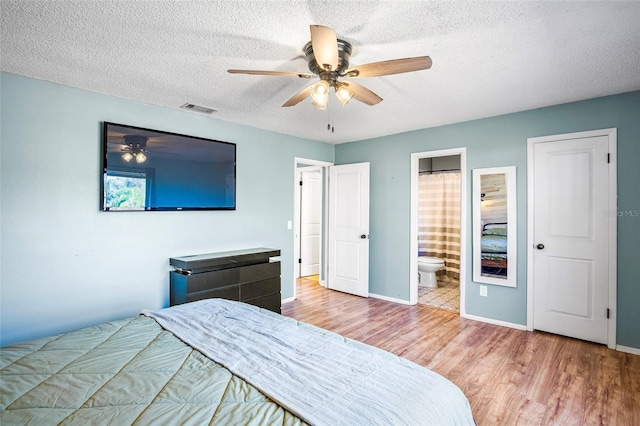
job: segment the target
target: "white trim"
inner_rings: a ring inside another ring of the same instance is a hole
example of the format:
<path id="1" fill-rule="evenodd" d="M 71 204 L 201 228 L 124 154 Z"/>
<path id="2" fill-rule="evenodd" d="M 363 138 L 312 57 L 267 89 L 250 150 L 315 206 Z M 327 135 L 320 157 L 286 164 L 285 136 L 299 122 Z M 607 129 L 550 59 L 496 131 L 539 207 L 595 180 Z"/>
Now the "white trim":
<path id="1" fill-rule="evenodd" d="M 472 275 L 474 282 L 479 283 L 490 284 L 515 288 L 517 285 L 517 267 L 512 267 L 517 264 L 517 193 L 516 166 L 506 166 L 504 167 L 478 168 L 472 170 L 472 228 L 474 231 L 472 238 L 473 253 L 472 262 L 473 266 Z M 481 206 L 480 202 L 482 190 L 481 176 L 488 174 L 504 174 L 507 191 L 507 255 L 508 265 L 513 265 L 507 268 L 507 272 L 506 279 L 483 276 L 481 266 L 481 233 L 482 227 Z"/>
<path id="2" fill-rule="evenodd" d="M 533 182 L 534 176 L 533 143 L 530 137 L 527 141 L 527 241 L 527 248 L 526 252 L 527 262 L 526 280 L 527 290 L 527 316 L 526 329 L 533 332 L 533 250 L 529 248 L 532 247 L 534 239 L 533 214 L 534 186 Z"/>
<path id="3" fill-rule="evenodd" d="M 609 189 L 608 212 L 617 212 L 617 128 L 611 128 L 606 129 L 530 138 L 527 139 L 527 243 L 527 330 L 533 331 L 533 258 L 534 236 L 533 222 L 534 170 L 533 156 L 534 144 L 546 142 L 603 136 L 608 137 L 610 159 L 609 172 Z M 610 214 L 608 223 L 609 245 L 609 260 L 608 291 L 610 315 L 608 326 L 607 346 L 611 349 L 616 349 L 617 317 L 617 215 Z"/>
<path id="4" fill-rule="evenodd" d="M 478 321 L 495 325 L 507 327 L 520 330 L 527 331 L 527 326 L 520 324 L 508 322 L 480 316 L 468 314 L 465 314 L 461 317 L 468 319 Z"/>
<path id="5" fill-rule="evenodd" d="M 382 295 L 371 293 L 369 293 L 369 297 L 383 300 L 400 304 L 407 305 L 415 305 L 415 303 L 411 303 L 411 302 L 406 300 L 394 298 Z"/>
<path id="6" fill-rule="evenodd" d="M 292 297 L 286 298 L 281 300 L 281 305 L 287 303 L 297 300 L 296 299 L 295 295 L 294 297 Z"/>
<path id="7" fill-rule="evenodd" d="M 300 202 L 299 197 L 299 171 L 298 169 L 300 165 L 316 166 L 325 169 L 334 163 L 318 160 L 294 157 L 294 173 L 293 188 L 294 192 L 293 203 L 293 226 L 292 230 L 293 246 L 293 272 L 292 276 L 293 280 L 293 301 L 297 298 L 296 289 L 298 266 L 298 259 L 300 255 L 299 250 L 298 235 L 300 226 L 299 219 L 300 214 L 299 207 Z M 327 269 L 327 246 L 326 241 L 328 241 L 327 237 L 328 227 L 325 222 L 323 233 L 323 238 L 325 242 L 325 249 L 323 255 L 324 262 L 322 266 L 321 275 L 326 277 Z M 323 193 L 328 190 L 327 179 L 328 173 L 325 172 L 323 182 Z M 327 210 L 326 199 L 329 197 L 325 197 L 325 204 L 323 208 L 326 217 Z"/>
<path id="8" fill-rule="evenodd" d="M 609 214 L 609 260 L 609 305 L 610 313 L 607 346 L 612 349 L 616 347 L 617 335 L 617 215 L 613 216 Z M 612 128 L 607 132 L 609 137 L 609 153 L 610 157 L 609 174 L 609 209 L 617 209 L 617 128 Z"/>
<path id="9" fill-rule="evenodd" d="M 623 346 L 621 345 L 617 345 L 615 349 L 618 351 L 632 354 L 636 355 L 640 355 L 640 348 L 636 348 Z"/>
<path id="10" fill-rule="evenodd" d="M 417 278 L 418 270 L 417 260 L 418 246 L 418 221 L 417 217 L 418 203 L 418 183 L 419 161 L 422 158 L 430 158 L 456 155 L 460 155 L 460 171 L 461 175 L 460 194 L 461 198 L 460 203 L 460 309 L 460 316 L 464 316 L 466 312 L 466 286 L 467 244 L 466 244 L 468 232 L 467 219 L 467 204 L 468 200 L 467 187 L 467 178 L 466 147 L 414 153 L 411 154 L 411 178 L 410 233 L 410 304 L 415 305 L 418 300 L 418 282 Z"/>

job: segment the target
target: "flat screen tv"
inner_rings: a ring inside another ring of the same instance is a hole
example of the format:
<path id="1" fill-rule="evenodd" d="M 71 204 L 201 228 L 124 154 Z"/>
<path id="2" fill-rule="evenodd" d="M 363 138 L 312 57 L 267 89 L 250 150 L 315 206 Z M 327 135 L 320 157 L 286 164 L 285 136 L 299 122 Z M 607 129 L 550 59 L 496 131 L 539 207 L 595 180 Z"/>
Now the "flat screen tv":
<path id="1" fill-rule="evenodd" d="M 101 211 L 164 211 L 187 210 L 236 210 L 236 145 L 232 143 L 113 123 L 104 122 L 103 131 L 103 169 L 101 186 L 102 190 Z"/>

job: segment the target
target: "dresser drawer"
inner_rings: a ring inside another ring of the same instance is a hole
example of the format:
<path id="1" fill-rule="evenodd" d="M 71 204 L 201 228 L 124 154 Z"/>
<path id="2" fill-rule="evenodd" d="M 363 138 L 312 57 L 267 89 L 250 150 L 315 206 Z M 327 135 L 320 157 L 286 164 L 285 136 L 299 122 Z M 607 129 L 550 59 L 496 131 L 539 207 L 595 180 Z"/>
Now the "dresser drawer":
<path id="1" fill-rule="evenodd" d="M 252 299 L 244 302 L 246 303 L 266 309 L 275 312 L 279 314 L 281 313 L 281 295 L 282 294 L 279 293 Z"/>
<path id="2" fill-rule="evenodd" d="M 207 290 L 195 293 L 189 293 L 186 298 L 186 302 L 191 302 L 211 298 L 221 298 L 225 299 L 230 300 L 240 301 L 240 292 L 238 286 L 230 286 L 225 288 L 211 290 Z"/>
<path id="3" fill-rule="evenodd" d="M 280 293 L 281 286 L 280 277 L 244 284 L 240 286 L 240 301 L 246 301 L 260 297 L 277 293 Z"/>
<path id="4" fill-rule="evenodd" d="M 192 293 L 215 288 L 225 287 L 231 285 L 235 285 L 258 281 L 273 278 L 280 277 L 280 262 L 272 262 L 253 265 L 195 274 L 187 275 L 187 292 Z"/>

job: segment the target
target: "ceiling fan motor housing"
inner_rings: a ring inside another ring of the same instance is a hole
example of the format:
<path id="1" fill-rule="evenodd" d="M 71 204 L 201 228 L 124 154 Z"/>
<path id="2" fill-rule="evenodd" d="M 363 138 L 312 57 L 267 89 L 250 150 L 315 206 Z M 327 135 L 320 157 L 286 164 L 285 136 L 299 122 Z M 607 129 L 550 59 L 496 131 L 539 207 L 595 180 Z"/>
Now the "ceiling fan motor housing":
<path id="1" fill-rule="evenodd" d="M 124 139 L 126 144 L 132 147 L 135 145 L 140 148 L 145 148 L 148 139 L 146 136 L 133 134 L 131 135 L 124 135 Z"/>
<path id="2" fill-rule="evenodd" d="M 308 64 L 309 70 L 323 79 L 333 82 L 340 76 L 343 76 L 345 71 L 349 68 L 349 61 L 352 50 L 352 46 L 349 42 L 339 39 L 337 40 L 338 50 L 338 65 L 336 69 L 328 72 L 317 63 L 313 50 L 311 40 L 303 48 Z"/>

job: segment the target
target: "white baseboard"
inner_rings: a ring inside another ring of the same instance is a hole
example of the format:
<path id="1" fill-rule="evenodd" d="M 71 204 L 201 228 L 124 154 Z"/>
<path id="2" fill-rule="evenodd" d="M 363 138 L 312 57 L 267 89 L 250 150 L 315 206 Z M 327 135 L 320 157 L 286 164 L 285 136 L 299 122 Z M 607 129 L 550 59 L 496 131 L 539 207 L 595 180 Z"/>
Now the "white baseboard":
<path id="1" fill-rule="evenodd" d="M 624 352 L 636 355 L 640 355 L 640 348 L 628 347 L 620 345 L 617 345 L 616 348 L 617 352 L 618 351 Z"/>
<path id="2" fill-rule="evenodd" d="M 485 317 L 468 314 L 463 314 L 465 315 L 460 315 L 464 318 L 496 325 L 512 328 L 525 331 L 527 330 L 526 325 L 519 324 L 508 322 L 503 321 Z"/>
<path id="3" fill-rule="evenodd" d="M 282 304 L 294 301 L 295 299 L 295 297 L 288 297 L 290 298 L 283 299 L 281 300 L 281 304 Z"/>
<path id="4" fill-rule="evenodd" d="M 371 293 L 369 293 L 369 297 L 375 298 L 383 300 L 406 305 L 412 305 L 409 301 L 401 299 L 393 298 L 377 294 Z"/>

